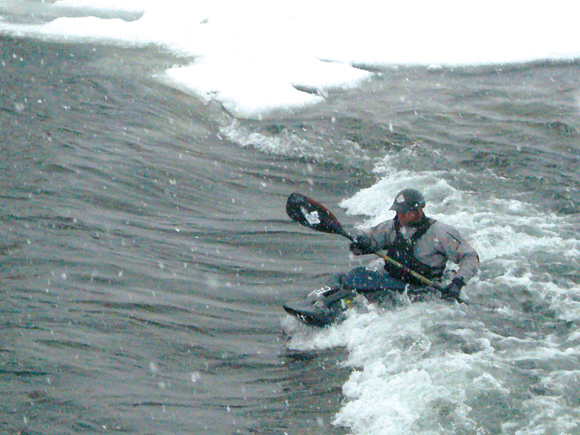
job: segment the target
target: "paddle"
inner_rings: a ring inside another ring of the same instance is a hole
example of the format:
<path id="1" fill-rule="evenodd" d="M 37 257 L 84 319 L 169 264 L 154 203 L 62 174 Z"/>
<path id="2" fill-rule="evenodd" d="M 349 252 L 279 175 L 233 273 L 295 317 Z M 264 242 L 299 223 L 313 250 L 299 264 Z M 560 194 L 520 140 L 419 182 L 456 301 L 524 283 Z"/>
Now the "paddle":
<path id="1" fill-rule="evenodd" d="M 327 209 L 319 203 L 299 193 L 292 193 L 288 198 L 286 206 L 286 211 L 289 217 L 294 221 L 304 226 L 321 232 L 340 235 L 354 242 L 354 238 L 347 232 L 344 229 L 336 217 Z M 426 285 L 442 290 L 444 288 L 439 284 L 421 275 L 388 256 L 384 251 L 380 250 L 374 253 L 380 257 L 409 274 Z"/>

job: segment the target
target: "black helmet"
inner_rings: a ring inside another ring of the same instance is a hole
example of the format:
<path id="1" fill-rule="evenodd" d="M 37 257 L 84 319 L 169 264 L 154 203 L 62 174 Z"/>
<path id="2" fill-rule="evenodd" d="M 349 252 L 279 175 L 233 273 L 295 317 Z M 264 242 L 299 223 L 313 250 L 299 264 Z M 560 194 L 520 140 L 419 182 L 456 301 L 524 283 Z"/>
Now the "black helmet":
<path id="1" fill-rule="evenodd" d="M 425 206 L 426 202 L 422 194 L 418 190 L 412 189 L 405 189 L 398 193 L 390 209 L 398 212 L 405 213 L 412 210 L 417 210 L 421 207 Z"/>

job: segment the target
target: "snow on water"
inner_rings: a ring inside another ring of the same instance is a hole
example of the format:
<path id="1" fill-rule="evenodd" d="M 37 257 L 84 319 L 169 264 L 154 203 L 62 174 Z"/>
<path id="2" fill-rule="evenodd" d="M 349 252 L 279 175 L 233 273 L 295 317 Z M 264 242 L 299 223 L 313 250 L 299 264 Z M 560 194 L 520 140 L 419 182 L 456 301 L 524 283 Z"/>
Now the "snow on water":
<path id="1" fill-rule="evenodd" d="M 102 10 L 123 11 L 144 12 L 147 2 L 139 0 L 96 0 L 58 0 L 54 3 L 54 7 L 65 8 L 73 8 L 91 10 Z"/>
<path id="2" fill-rule="evenodd" d="M 237 117 L 259 117 L 274 110 L 306 106 L 321 101 L 327 88 L 354 86 L 372 74 L 352 65 L 383 65 L 415 64 L 428 66 L 441 65 L 489 64 L 521 62 L 545 59 L 574 59 L 580 57 L 580 31 L 573 13 L 574 2 L 551 2 L 549 6 L 520 1 L 506 2 L 499 1 L 471 2 L 449 1 L 437 2 L 365 1 L 341 4 L 325 0 L 284 2 L 216 0 L 195 2 L 179 0 L 121 1 L 61 0 L 54 3 L 53 8 L 82 10 L 87 17 L 62 17 L 44 25 L 17 25 L 0 22 L 0 32 L 71 41 L 97 41 L 105 43 L 138 45 L 157 44 L 181 56 L 193 57 L 190 66 L 170 68 L 160 78 L 180 89 L 205 99 L 218 101 Z M 89 15 L 99 10 L 142 11 L 143 15 L 135 21 L 125 21 L 119 18 L 97 18 Z"/>

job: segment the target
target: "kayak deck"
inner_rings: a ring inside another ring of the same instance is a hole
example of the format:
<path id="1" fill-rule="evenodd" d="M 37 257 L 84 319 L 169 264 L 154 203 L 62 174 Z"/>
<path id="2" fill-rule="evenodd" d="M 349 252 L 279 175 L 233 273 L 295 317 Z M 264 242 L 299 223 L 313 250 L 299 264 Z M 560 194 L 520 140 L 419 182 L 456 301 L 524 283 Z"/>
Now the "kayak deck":
<path id="1" fill-rule="evenodd" d="M 352 290 L 338 289 L 334 289 L 324 293 L 312 294 L 303 300 L 286 302 L 283 306 L 286 312 L 296 317 L 305 324 L 319 327 L 323 327 L 337 321 L 351 304 L 356 295 Z"/>

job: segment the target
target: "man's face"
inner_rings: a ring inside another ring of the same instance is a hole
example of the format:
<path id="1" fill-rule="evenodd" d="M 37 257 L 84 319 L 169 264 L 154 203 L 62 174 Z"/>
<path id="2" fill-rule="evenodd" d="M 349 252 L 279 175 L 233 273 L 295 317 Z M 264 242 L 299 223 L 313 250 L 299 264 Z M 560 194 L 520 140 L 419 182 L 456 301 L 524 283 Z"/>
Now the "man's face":
<path id="1" fill-rule="evenodd" d="M 422 217 L 423 213 L 423 208 L 421 207 L 417 210 L 411 210 L 407 212 L 403 213 L 401 212 L 397 212 L 398 220 L 402 226 L 407 226 L 410 224 L 416 223 L 420 221 Z"/>

